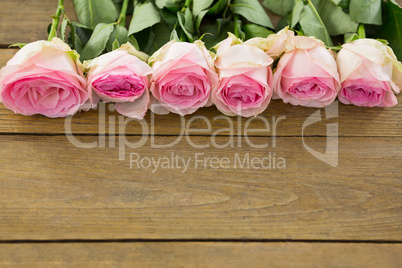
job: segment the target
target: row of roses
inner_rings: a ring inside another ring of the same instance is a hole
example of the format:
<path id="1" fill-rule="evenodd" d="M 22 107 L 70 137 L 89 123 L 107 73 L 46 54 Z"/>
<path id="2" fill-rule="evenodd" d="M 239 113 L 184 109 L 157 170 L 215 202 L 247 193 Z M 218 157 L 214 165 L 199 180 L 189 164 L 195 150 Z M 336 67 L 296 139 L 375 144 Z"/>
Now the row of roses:
<path id="1" fill-rule="evenodd" d="M 26 45 L 14 56 L 0 72 L 0 99 L 7 108 L 24 115 L 42 114 L 49 117 L 63 117 L 74 114 L 81 109 L 95 108 L 99 101 L 116 103 L 116 110 L 123 115 L 141 120 L 149 108 L 157 114 L 176 113 L 182 115 L 191 114 L 201 107 L 215 104 L 218 109 L 226 115 L 256 116 L 266 109 L 272 98 L 280 98 L 286 103 L 311 107 L 323 107 L 329 105 L 338 97 L 342 103 L 373 107 L 374 106 L 388 107 L 398 104 L 395 96 L 402 84 L 402 65 L 397 60 L 391 48 L 380 42 L 372 39 L 359 39 L 344 45 L 338 54 L 326 48 L 321 41 L 311 37 L 295 36 L 293 31 L 286 29 L 265 38 L 253 38 L 243 43 L 230 33 L 228 38 L 216 46 L 216 54 L 210 53 L 200 40 L 193 43 L 171 41 L 149 58 L 146 54 L 135 50 L 129 43 L 123 45 L 118 49 L 81 64 L 79 60 L 79 55 L 60 39 L 54 37 L 51 42 L 39 41 Z M 272 71 L 273 62 L 279 59 L 273 75 Z"/>

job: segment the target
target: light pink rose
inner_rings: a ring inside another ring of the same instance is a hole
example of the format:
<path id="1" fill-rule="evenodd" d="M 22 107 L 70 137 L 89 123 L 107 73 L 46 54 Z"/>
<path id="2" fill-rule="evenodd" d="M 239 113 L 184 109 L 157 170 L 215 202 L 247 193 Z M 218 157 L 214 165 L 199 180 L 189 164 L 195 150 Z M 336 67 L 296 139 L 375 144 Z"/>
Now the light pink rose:
<path id="1" fill-rule="evenodd" d="M 272 71 L 270 67 L 274 60 L 262 50 L 254 46 L 242 44 L 235 44 L 234 39 L 230 36 L 220 44 L 217 53 L 215 64 L 219 74 L 220 82 L 213 88 L 212 95 L 212 99 L 217 108 L 223 113 L 230 116 L 239 115 L 247 117 L 255 116 L 263 112 L 267 107 L 271 99 L 273 91 L 272 87 L 273 85 Z"/>
<path id="2" fill-rule="evenodd" d="M 334 57 L 329 50 L 327 50 L 322 42 L 313 38 L 301 36 L 297 36 L 292 38 L 288 38 L 285 43 L 286 47 L 286 51 L 279 61 L 274 77 L 274 90 L 278 97 L 282 99 L 286 103 L 310 107 L 323 107 L 332 103 L 335 99 L 340 88 L 339 77 L 337 70 L 337 66 Z"/>
<path id="3" fill-rule="evenodd" d="M 153 68 L 154 74 L 152 78 L 151 93 L 154 98 L 153 103 L 158 103 L 162 106 L 154 105 L 149 106 L 155 113 L 162 114 L 170 112 L 176 113 L 182 115 L 191 114 L 201 107 L 210 105 L 210 94 L 212 86 L 218 82 L 218 76 L 215 71 L 212 58 L 202 42 L 198 40 L 194 43 L 179 42 L 171 41 L 154 54 L 149 61 Z"/>
<path id="4" fill-rule="evenodd" d="M 339 100 L 345 104 L 353 104 L 359 106 L 374 107 L 372 106 L 388 107 L 396 105 L 398 102 L 394 92 L 399 93 L 402 82 L 402 64 L 398 62 L 391 48 L 376 40 L 370 39 L 360 39 L 344 45 L 340 52 L 338 53 L 337 62 L 342 84 L 342 88 L 338 96 Z"/>
<path id="5" fill-rule="evenodd" d="M 133 118 L 142 119 L 145 115 L 148 108 L 149 100 L 149 79 L 152 73 L 152 69 L 148 64 L 141 60 L 136 56 L 129 52 L 135 50 L 130 44 L 125 44 L 120 48 L 111 52 L 104 54 L 93 60 L 88 65 L 89 70 L 87 75 L 88 81 L 88 90 L 93 90 L 95 94 L 92 98 L 92 104 L 97 104 L 100 98 L 105 102 L 116 102 L 116 111 L 123 115 Z"/>
<path id="6" fill-rule="evenodd" d="M 77 61 L 79 56 L 76 52 L 71 50 L 70 47 L 58 38 L 54 38 L 51 42 L 45 41 L 39 41 L 31 43 L 25 46 L 20 50 L 15 55 L 0 72 L 0 99 L 6 107 L 15 112 L 25 115 L 41 114 L 50 117 L 63 117 L 76 113 L 80 107 L 88 98 L 89 94 L 86 88 L 86 81 Z"/>

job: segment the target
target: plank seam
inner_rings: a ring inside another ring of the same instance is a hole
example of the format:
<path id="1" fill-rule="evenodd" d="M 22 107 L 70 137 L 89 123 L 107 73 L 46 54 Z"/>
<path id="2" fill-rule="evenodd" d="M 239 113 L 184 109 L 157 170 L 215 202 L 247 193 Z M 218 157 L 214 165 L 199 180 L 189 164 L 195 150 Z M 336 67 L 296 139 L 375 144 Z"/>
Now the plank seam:
<path id="1" fill-rule="evenodd" d="M 62 133 L 36 133 L 14 132 L 0 132 L 0 136 L 71 136 L 73 135 Z M 276 136 L 269 135 L 263 136 L 265 135 L 247 135 L 247 137 L 256 137 L 262 138 L 267 137 L 320 137 L 324 138 L 328 137 L 332 137 L 334 136 L 320 135 L 274 135 Z M 338 137 L 343 138 L 398 138 L 402 137 L 397 135 L 392 135 L 388 136 L 384 135 L 375 136 L 365 135 L 356 136 L 352 135 L 338 135 Z M 171 134 L 155 134 L 151 135 L 149 134 L 145 135 L 141 134 L 124 134 L 125 136 L 130 137 L 144 136 L 149 137 L 178 137 L 181 135 Z M 184 134 L 180 136 L 199 137 L 246 137 L 245 135 L 224 135 L 226 134 L 218 135 L 211 135 L 195 134 L 187 135 L 189 134 Z M 105 137 L 113 136 L 117 137 L 121 135 L 117 134 L 111 134 L 105 133 L 107 134 L 97 133 L 74 133 L 73 136 L 89 136 L 87 137 L 96 136 L 107 136 Z"/>
<path id="2" fill-rule="evenodd" d="M 163 243 L 182 243 L 205 242 L 213 242 L 220 243 L 218 242 L 247 243 L 329 243 L 349 243 L 372 244 L 402 244 L 402 240 L 346 240 L 331 240 L 297 239 L 290 240 L 286 239 L 69 239 L 47 240 L 27 240 L 0 240 L 0 244 L 23 244 L 52 243 Z"/>

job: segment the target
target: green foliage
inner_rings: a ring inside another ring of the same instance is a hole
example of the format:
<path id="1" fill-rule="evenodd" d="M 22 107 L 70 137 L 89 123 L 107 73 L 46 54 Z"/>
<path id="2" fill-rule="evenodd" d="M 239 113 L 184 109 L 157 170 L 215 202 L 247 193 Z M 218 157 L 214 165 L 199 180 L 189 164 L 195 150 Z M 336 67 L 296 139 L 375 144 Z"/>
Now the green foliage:
<path id="1" fill-rule="evenodd" d="M 243 28 L 244 31 L 246 36 L 246 39 L 250 39 L 256 37 L 260 37 L 265 38 L 269 35 L 274 33 L 273 32 L 265 28 L 255 24 L 245 24 Z"/>
<path id="2" fill-rule="evenodd" d="M 317 11 L 312 3 L 310 1 L 310 3 L 304 6 L 302 11 L 300 15 L 300 20 L 299 22 L 304 33 L 308 36 L 314 36 L 323 41 L 328 46 L 333 46 L 332 41 L 326 28 Z"/>
<path id="3" fill-rule="evenodd" d="M 193 0 L 193 8 L 192 10 L 194 15 L 196 16 L 202 11 L 210 7 L 213 2 L 213 0 Z"/>
<path id="4" fill-rule="evenodd" d="M 382 24 L 382 17 L 381 0 L 350 0 L 350 4 L 349 8 L 350 16 L 354 21 L 361 23 L 371 24 L 375 24 L 379 25 Z"/>
<path id="5" fill-rule="evenodd" d="M 402 61 L 402 10 L 394 0 L 388 0 L 387 5 L 389 13 L 389 17 L 387 21 L 383 26 L 382 30 L 380 32 L 379 37 L 387 40 L 394 51 L 395 55 L 397 56 L 398 60 Z"/>
<path id="6" fill-rule="evenodd" d="M 159 22 L 161 19 L 159 11 L 154 5 L 154 4 L 150 2 L 147 2 L 143 4 L 138 4 L 135 6 L 133 15 L 128 32 L 130 35 L 141 31 L 146 28 L 150 27 L 155 24 Z"/>
<path id="7" fill-rule="evenodd" d="M 263 3 L 263 5 L 275 13 L 283 16 L 289 13 L 292 9 L 295 3 L 295 0 L 264 0 Z"/>
<path id="8" fill-rule="evenodd" d="M 15 47 L 22 48 L 26 45 L 28 44 L 25 43 L 14 43 L 16 44 L 12 44 L 7 47 L 10 48 Z"/>
<path id="9" fill-rule="evenodd" d="M 92 29 L 93 29 L 100 23 L 111 23 L 116 21 L 118 14 L 115 6 L 112 0 L 74 0 L 74 4 L 75 10 L 80 22 L 84 25 Z"/>
<path id="10" fill-rule="evenodd" d="M 330 35 L 338 35 L 356 31 L 359 23 L 352 21 L 348 14 L 344 13 L 341 8 L 334 3 L 330 1 L 326 0 L 312 0 L 322 20 Z"/>
<path id="11" fill-rule="evenodd" d="M 110 34 L 112 33 L 114 29 L 114 25 L 112 24 L 99 23 L 95 28 L 89 40 L 86 44 L 81 53 L 81 58 L 84 60 L 92 59 L 98 56 L 99 55 L 105 50 L 107 42 L 108 42 Z"/>
<path id="12" fill-rule="evenodd" d="M 114 45 L 119 44 L 119 46 L 118 46 L 119 48 L 121 44 L 124 44 L 128 42 L 128 32 L 126 28 L 122 26 L 118 25 L 115 25 L 114 28 L 113 32 L 110 35 L 106 45 L 106 50 L 109 51 L 115 50 Z"/>
<path id="13" fill-rule="evenodd" d="M 261 5 L 258 0 L 234 0 L 232 4 L 230 6 L 232 12 L 236 14 L 240 15 L 249 21 L 253 23 L 273 29 L 275 29 L 274 28 L 270 19 L 264 9 Z"/>

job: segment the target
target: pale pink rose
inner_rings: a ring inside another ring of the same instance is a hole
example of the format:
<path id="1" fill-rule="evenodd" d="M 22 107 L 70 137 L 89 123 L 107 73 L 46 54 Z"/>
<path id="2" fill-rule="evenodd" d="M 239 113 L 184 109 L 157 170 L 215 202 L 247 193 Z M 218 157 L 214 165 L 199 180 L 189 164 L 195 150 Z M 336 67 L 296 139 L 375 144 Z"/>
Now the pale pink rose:
<path id="1" fill-rule="evenodd" d="M 273 91 L 272 87 L 273 85 L 272 71 L 270 66 L 274 60 L 262 50 L 254 46 L 242 44 L 234 44 L 232 37 L 229 37 L 220 44 L 217 52 L 217 56 L 215 60 L 215 65 L 218 71 L 220 80 L 218 84 L 214 86 L 212 93 L 212 99 L 217 108 L 223 113 L 230 116 L 239 115 L 247 117 L 255 116 L 263 112 L 267 107 L 271 99 Z"/>
<path id="2" fill-rule="evenodd" d="M 337 62 L 342 84 L 342 88 L 338 96 L 339 100 L 343 103 L 371 107 L 375 106 L 386 107 L 395 106 L 398 102 L 394 92 L 399 93 L 402 82 L 402 63 L 398 62 L 391 48 L 376 40 L 370 39 L 360 39 L 344 45 L 337 57 Z"/>
<path id="3" fill-rule="evenodd" d="M 171 41 L 154 54 L 149 61 L 153 68 L 154 74 L 152 78 L 151 91 L 152 95 L 155 99 L 150 101 L 154 104 L 161 104 L 159 105 L 150 105 L 151 110 L 160 114 L 171 112 L 182 115 L 191 114 L 201 107 L 210 105 L 210 94 L 212 86 L 218 82 L 218 76 L 215 71 L 212 58 L 202 42 L 198 40 L 194 43 L 179 42 Z"/>
<path id="4" fill-rule="evenodd" d="M 129 52 L 134 49 L 130 44 L 126 44 L 121 48 L 102 55 L 96 58 L 88 63 L 89 70 L 87 75 L 88 81 L 88 90 L 92 90 L 95 94 L 92 98 L 92 105 L 97 104 L 100 98 L 104 102 L 116 102 L 116 111 L 123 115 L 133 118 L 142 119 L 145 115 L 148 108 L 149 100 L 149 79 L 152 73 L 152 68 L 146 63 L 134 55 Z M 131 50 L 125 50 L 129 47 Z"/>
<path id="5" fill-rule="evenodd" d="M 274 77 L 274 88 L 276 95 L 286 103 L 310 107 L 323 107 L 331 104 L 337 96 L 340 86 L 336 62 L 331 51 L 327 50 L 322 42 L 314 38 L 301 36 L 297 36 L 292 38 L 288 38 L 285 43 L 286 47 L 286 51 L 279 61 Z"/>
<path id="6" fill-rule="evenodd" d="M 84 77 L 78 61 L 78 54 L 70 49 L 70 47 L 58 38 L 54 38 L 51 42 L 45 41 L 39 41 L 28 44 L 21 49 L 15 55 L 0 72 L 0 99 L 6 107 L 15 112 L 25 115 L 41 114 L 50 117 L 63 117 L 76 113 L 89 97 L 89 93 L 86 89 L 86 81 Z"/>

